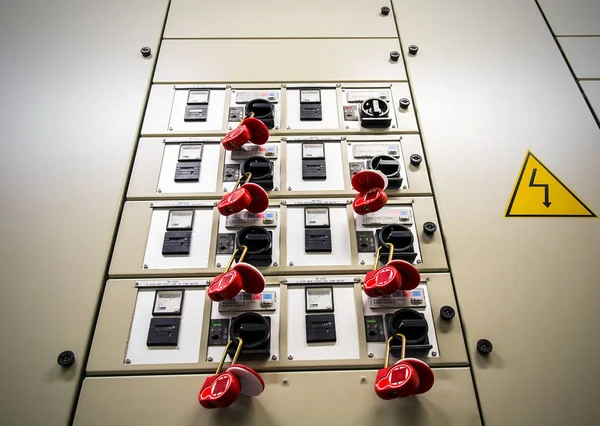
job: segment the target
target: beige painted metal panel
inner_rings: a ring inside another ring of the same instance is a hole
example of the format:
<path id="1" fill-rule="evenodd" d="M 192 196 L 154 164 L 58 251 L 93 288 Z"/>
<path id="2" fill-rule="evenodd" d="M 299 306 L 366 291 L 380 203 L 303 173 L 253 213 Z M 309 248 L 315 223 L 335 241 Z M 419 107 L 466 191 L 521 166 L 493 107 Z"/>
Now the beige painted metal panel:
<path id="1" fill-rule="evenodd" d="M 558 37 L 559 42 L 575 74 L 578 79 L 600 79 L 600 37 Z M 600 21 L 600 14 L 598 18 Z"/>
<path id="2" fill-rule="evenodd" d="M 596 0 L 537 0 L 555 35 L 600 35 L 600 3 Z"/>
<path id="3" fill-rule="evenodd" d="M 164 35 L 165 38 L 331 38 L 397 37 L 393 13 L 386 16 L 381 14 L 381 6 L 391 6 L 389 0 L 384 0 L 374 3 L 361 0 L 322 0 L 288 1 L 283 3 L 279 0 L 265 0 L 258 2 L 248 2 L 236 0 L 223 0 L 209 4 L 196 0 L 172 0 Z"/>
<path id="4" fill-rule="evenodd" d="M 342 371 L 325 374 L 312 372 L 266 373 L 262 375 L 266 385 L 264 393 L 255 399 L 242 397 L 228 409 L 218 410 L 206 410 L 197 403 L 197 395 L 206 375 L 89 378 L 85 379 L 74 423 L 75 426 L 93 426 L 142 424 L 148 426 L 161 426 L 168 424 L 181 426 L 224 425 L 236 425 L 261 426 L 270 425 L 303 426 L 310 424 L 360 426 L 375 424 L 382 426 L 481 425 L 469 370 L 465 368 L 434 369 L 436 382 L 433 388 L 426 394 L 402 400 L 385 401 L 378 398 L 372 389 L 377 370 Z"/>
<path id="5" fill-rule="evenodd" d="M 600 81 L 582 81 L 580 83 L 588 100 L 590 103 L 596 114 L 596 116 L 600 117 Z"/>
<path id="6" fill-rule="evenodd" d="M 295 39 L 227 40 L 164 40 L 154 77 L 154 83 L 184 83 L 297 82 L 380 81 L 406 81 L 406 74 L 402 61 L 392 62 L 389 57 L 390 51 L 399 51 L 400 47 L 397 39 L 317 39 L 299 40 Z"/>
<path id="7" fill-rule="evenodd" d="M 208 371 L 214 370 L 216 366 L 214 362 L 206 362 L 206 346 L 202 347 L 198 363 L 161 364 L 126 364 L 125 357 L 136 301 L 137 293 L 136 282 L 144 283 L 149 280 L 109 280 L 106 285 L 86 372 L 94 375 L 168 372 L 172 373 Z M 451 321 L 443 321 L 439 315 L 440 308 L 445 305 L 457 307 L 449 274 L 422 274 L 422 282 L 427 283 L 438 346 L 440 351 L 439 357 L 422 357 L 431 366 L 468 366 L 459 314 Z M 364 354 L 361 359 L 351 360 L 307 361 L 289 360 L 283 356 L 276 362 L 249 361 L 248 365 L 260 371 L 267 371 L 287 369 L 310 369 L 364 367 L 375 368 L 384 362 L 381 358 L 367 358 L 367 344 L 363 333 L 359 339 L 360 348 Z M 359 330 L 364 330 L 360 284 L 357 284 L 357 307 Z M 211 309 L 205 308 L 205 318 L 201 341 L 205 346 L 209 339 L 207 325 Z M 267 277 L 267 285 L 278 285 L 281 279 L 292 278 L 289 276 Z M 280 338 L 280 352 L 286 348 L 287 339 Z M 208 276 L 193 279 L 202 282 L 213 278 Z M 281 336 L 286 327 L 283 323 L 280 332 Z M 285 319 L 286 311 L 285 307 L 281 314 Z M 279 301 L 281 307 L 283 302 Z"/>
<path id="8" fill-rule="evenodd" d="M 407 61 L 446 242 L 486 426 L 591 424 L 600 414 L 600 407 L 594 397 L 600 377 L 597 361 L 600 288 L 597 284 L 600 223 L 597 219 L 559 218 L 502 218 L 524 157 L 528 148 L 596 212 L 600 212 L 599 184 L 600 132 L 534 2 L 455 0 L 449 2 L 394 0 L 402 41 L 420 45 L 419 53 Z M 486 360 L 475 352 L 475 343 L 478 338 L 490 338 L 495 349 Z M 455 99 L 451 109 L 439 99 Z M 469 39 L 469 49 L 456 48 Z"/>
<path id="9" fill-rule="evenodd" d="M 79 2 L 58 0 L 53 2 L 33 1 L 3 2 L 0 17 L 0 62 L 2 66 L 0 116 L 0 172 L 3 202 L 0 207 L 2 294 L 0 317 L 2 323 L 0 360 L 2 423 L 8 425 L 68 425 L 72 405 L 79 387 L 79 374 L 84 363 L 98 299 L 105 277 L 105 268 L 130 159 L 136 139 L 155 58 L 144 59 L 140 53 L 140 47 L 149 46 L 156 55 L 168 1 L 162 0 Z M 58 354 L 65 349 L 75 351 L 77 361 L 71 369 L 63 370 L 56 362 Z"/>

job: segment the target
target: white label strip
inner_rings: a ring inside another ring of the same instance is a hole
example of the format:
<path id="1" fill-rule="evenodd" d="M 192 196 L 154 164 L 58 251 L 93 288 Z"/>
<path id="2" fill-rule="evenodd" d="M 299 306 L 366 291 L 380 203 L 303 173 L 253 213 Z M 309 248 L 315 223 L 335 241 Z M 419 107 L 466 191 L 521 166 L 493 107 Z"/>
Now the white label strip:
<path id="1" fill-rule="evenodd" d="M 206 280 L 172 280 L 150 281 L 137 281 L 134 286 L 138 288 L 171 287 L 203 287 L 208 285 L 208 279 Z"/>

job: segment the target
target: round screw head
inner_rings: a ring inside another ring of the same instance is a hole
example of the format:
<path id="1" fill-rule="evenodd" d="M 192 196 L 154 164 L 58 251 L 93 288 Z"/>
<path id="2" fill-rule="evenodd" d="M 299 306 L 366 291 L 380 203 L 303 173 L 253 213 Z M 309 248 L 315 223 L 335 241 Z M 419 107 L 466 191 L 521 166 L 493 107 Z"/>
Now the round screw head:
<path id="1" fill-rule="evenodd" d="M 287 384 L 288 383 L 288 379 L 286 378 L 284 378 L 283 381 L 284 384 Z"/>
<path id="2" fill-rule="evenodd" d="M 273 262 L 273 266 L 277 267 L 278 266 L 278 262 Z"/>
<path id="3" fill-rule="evenodd" d="M 432 351 L 431 356 L 437 356 L 437 352 L 436 351 Z"/>
<path id="4" fill-rule="evenodd" d="M 396 62 L 398 61 L 400 57 L 400 53 L 397 51 L 391 51 L 389 56 L 391 61 Z"/>
<path id="5" fill-rule="evenodd" d="M 293 360 L 293 355 L 291 354 L 289 355 L 288 356 L 288 360 Z"/>
<path id="6" fill-rule="evenodd" d="M 131 360 L 130 359 L 126 359 L 125 362 L 127 364 L 131 364 Z"/>
<path id="7" fill-rule="evenodd" d="M 399 107 L 402 109 L 407 109 L 410 105 L 410 100 L 407 98 L 401 98 L 399 101 Z"/>
<path id="8" fill-rule="evenodd" d="M 369 358 L 373 358 L 374 357 L 374 353 L 370 352 L 369 351 L 368 356 Z"/>
<path id="9" fill-rule="evenodd" d="M 409 45 L 408 48 L 408 53 L 411 55 L 416 55 L 419 49 L 420 48 L 416 45 Z"/>
<path id="10" fill-rule="evenodd" d="M 412 154 L 410 157 L 410 161 L 411 165 L 415 166 L 419 166 L 422 161 L 423 160 L 421 155 L 417 154 Z"/>
<path id="11" fill-rule="evenodd" d="M 385 16 L 389 15 L 390 11 L 390 8 L 386 6 L 382 6 L 384 7 L 381 7 L 381 14 Z"/>
<path id="12" fill-rule="evenodd" d="M 493 350 L 493 346 L 491 342 L 487 339 L 479 339 L 476 344 L 478 353 L 482 355 L 488 355 Z"/>
<path id="13" fill-rule="evenodd" d="M 275 361 L 279 358 L 275 355 L 272 355 L 271 359 L 274 361 Z"/>
<path id="14" fill-rule="evenodd" d="M 151 49 L 148 47 L 143 47 L 140 49 L 140 53 L 141 53 L 143 57 L 147 58 L 151 56 Z"/>
<path id="15" fill-rule="evenodd" d="M 361 382 L 365 383 L 364 382 L 366 381 L 366 377 L 365 376 L 361 376 Z"/>
<path id="16" fill-rule="evenodd" d="M 431 222 L 425 222 L 423 225 L 423 230 L 426 235 L 430 236 L 434 234 L 437 230 L 437 226 L 435 223 Z"/>
<path id="17" fill-rule="evenodd" d="M 75 355 L 72 351 L 68 350 L 65 350 L 59 354 L 57 358 L 57 362 L 61 367 L 66 368 L 71 367 L 75 362 Z"/>
<path id="18" fill-rule="evenodd" d="M 456 313 L 454 308 L 450 306 L 446 305 L 445 305 L 440 308 L 440 315 L 443 321 L 449 321 L 454 318 Z"/>
<path id="19" fill-rule="evenodd" d="M 289 262 L 289 266 L 294 266 L 294 263 L 293 262 Z"/>
<path id="20" fill-rule="evenodd" d="M 221 265 L 222 264 L 218 263 L 217 262 L 216 267 L 221 267 Z"/>
<path id="21" fill-rule="evenodd" d="M 213 357 L 210 357 L 210 355 L 207 359 L 208 362 L 212 362 L 213 361 Z"/>

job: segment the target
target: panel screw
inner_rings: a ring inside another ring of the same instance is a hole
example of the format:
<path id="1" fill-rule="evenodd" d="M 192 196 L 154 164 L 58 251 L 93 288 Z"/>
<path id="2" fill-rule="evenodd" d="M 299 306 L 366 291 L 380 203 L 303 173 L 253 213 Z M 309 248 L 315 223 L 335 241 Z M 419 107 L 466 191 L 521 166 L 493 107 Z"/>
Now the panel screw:
<path id="1" fill-rule="evenodd" d="M 385 16 L 389 15 L 390 11 L 390 8 L 386 6 L 382 6 L 384 7 L 381 7 L 381 14 Z"/>
<path id="2" fill-rule="evenodd" d="M 279 189 L 280 188 L 276 187 L 275 186 L 274 191 L 279 191 Z"/>
<path id="3" fill-rule="evenodd" d="M 290 191 L 292 191 L 292 187 L 290 186 L 288 186 L 287 190 Z"/>
<path id="4" fill-rule="evenodd" d="M 347 90 L 343 89 L 340 91 L 344 92 Z"/>
<path id="5" fill-rule="evenodd" d="M 278 262 L 275 262 L 274 261 L 273 266 L 277 267 L 278 266 Z"/>
<path id="6" fill-rule="evenodd" d="M 424 279 L 426 279 L 426 281 L 430 281 L 430 277 L 428 276 Z"/>
<path id="7" fill-rule="evenodd" d="M 158 193 L 162 193 L 162 190 L 161 189 L 157 189 L 157 190 Z"/>
<path id="8" fill-rule="evenodd" d="M 140 50 L 141 53 L 144 58 L 147 58 L 151 56 L 151 48 L 147 47 L 142 47 Z"/>
<path id="9" fill-rule="evenodd" d="M 221 264 L 219 263 L 216 264 L 217 267 L 221 267 Z"/>
<path id="10" fill-rule="evenodd" d="M 223 192 L 227 192 L 227 188 L 223 188 Z"/>
<path id="11" fill-rule="evenodd" d="M 272 355 L 271 359 L 274 361 L 275 361 L 279 358 L 275 355 Z"/>
<path id="12" fill-rule="evenodd" d="M 281 84 L 282 89 L 283 88 L 286 88 L 288 86 L 285 84 Z"/>
<path id="13" fill-rule="evenodd" d="M 396 62 L 398 61 L 400 57 L 400 53 L 397 51 L 391 51 L 389 55 L 391 61 Z"/>
<path id="14" fill-rule="evenodd" d="M 419 259 L 415 262 L 418 264 L 421 264 L 422 263 L 421 259 Z"/>
<path id="15" fill-rule="evenodd" d="M 363 260 L 361 260 L 360 264 L 363 265 L 365 264 L 365 261 Z"/>
<path id="16" fill-rule="evenodd" d="M 288 379 L 286 378 L 283 379 L 283 384 L 287 384 L 288 383 Z"/>
<path id="17" fill-rule="evenodd" d="M 276 125 L 275 130 L 279 130 L 279 126 L 277 126 Z"/>
<path id="18" fill-rule="evenodd" d="M 232 126 L 230 126 L 229 125 L 228 130 L 232 130 Z"/>
<path id="19" fill-rule="evenodd" d="M 349 140 L 347 143 L 348 146 L 351 146 L 352 144 L 351 140 L 350 142 Z M 348 128 L 348 126 L 345 127 Z"/>
<path id="20" fill-rule="evenodd" d="M 437 356 L 438 355 L 436 351 L 432 351 L 431 355 L 433 356 Z"/>
<path id="21" fill-rule="evenodd" d="M 410 104 L 410 100 L 407 98 L 401 98 L 399 101 L 399 105 L 400 109 L 406 109 L 408 108 Z"/>
<path id="22" fill-rule="evenodd" d="M 356 283 L 360 282 L 360 278 L 356 277 L 354 277 L 354 282 Z"/>
<path id="23" fill-rule="evenodd" d="M 347 125 L 346 124 L 345 129 L 349 129 L 349 125 Z"/>
<path id="24" fill-rule="evenodd" d="M 171 127 L 170 126 L 168 130 L 170 131 L 173 131 L 173 128 Z"/>
<path id="25" fill-rule="evenodd" d="M 130 359 L 126 359 L 125 362 L 127 364 L 131 364 L 131 360 Z"/>
<path id="26" fill-rule="evenodd" d="M 493 346 L 491 342 L 487 339 L 481 339 L 477 341 L 477 350 L 479 354 L 484 355 L 488 355 L 493 350 Z"/>
<path id="27" fill-rule="evenodd" d="M 396 128 L 396 125 L 392 125 L 392 128 Z"/>
<path id="28" fill-rule="evenodd" d="M 207 359 L 208 362 L 212 362 L 213 361 L 213 357 L 210 357 L 210 355 Z"/>
<path id="29" fill-rule="evenodd" d="M 288 356 L 288 360 L 293 360 L 293 355 L 291 354 L 289 355 Z"/>
<path id="30" fill-rule="evenodd" d="M 371 352 L 369 352 L 368 355 L 369 358 L 373 358 L 374 356 L 375 355 Z"/>
<path id="31" fill-rule="evenodd" d="M 289 266 L 294 266 L 294 263 L 293 262 L 289 262 Z"/>
<path id="32" fill-rule="evenodd" d="M 144 264 L 143 267 L 144 269 L 148 269 L 148 265 L 146 264 Z"/>
<path id="33" fill-rule="evenodd" d="M 75 362 L 75 353 L 69 350 L 65 350 L 59 354 L 57 358 L 57 362 L 61 367 L 66 368 L 71 367 Z"/>
<path id="34" fill-rule="evenodd" d="M 292 128 L 289 126 L 287 126 L 288 131 L 290 129 Z"/>
<path id="35" fill-rule="evenodd" d="M 407 186 L 405 185 L 401 188 L 406 189 L 407 189 Z"/>
<path id="36" fill-rule="evenodd" d="M 421 155 L 417 154 L 412 154 L 410 157 L 410 161 L 411 165 L 415 166 L 419 166 L 422 161 L 422 159 Z"/>
<path id="37" fill-rule="evenodd" d="M 361 379 L 360 379 L 363 384 L 366 380 L 366 377 L 365 376 L 361 376 Z"/>
<path id="38" fill-rule="evenodd" d="M 284 200 L 283 202 L 282 200 L 280 204 L 284 206 L 287 205 L 287 201 Z"/>
<path id="39" fill-rule="evenodd" d="M 416 55 L 419 49 L 420 48 L 416 45 L 409 45 L 408 48 L 408 53 L 411 55 Z"/>

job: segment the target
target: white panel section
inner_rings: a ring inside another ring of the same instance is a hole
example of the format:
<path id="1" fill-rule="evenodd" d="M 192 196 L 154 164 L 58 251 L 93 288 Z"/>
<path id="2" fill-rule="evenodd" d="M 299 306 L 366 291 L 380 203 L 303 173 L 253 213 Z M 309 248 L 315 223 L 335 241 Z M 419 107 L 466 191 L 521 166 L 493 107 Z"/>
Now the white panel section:
<path id="1" fill-rule="evenodd" d="M 286 94 L 287 99 L 286 104 L 286 109 L 287 113 L 286 118 L 288 128 L 293 130 L 302 129 L 339 129 L 337 98 L 337 93 L 335 88 L 330 89 L 320 89 L 322 110 L 322 121 L 300 121 L 300 93 L 301 89 L 287 89 Z"/>
<path id="2" fill-rule="evenodd" d="M 345 37 L 353 38 L 362 37 L 397 37 L 393 15 L 383 16 L 380 12 L 380 6 L 390 6 L 390 0 L 381 0 L 376 4 L 359 0 L 318 0 L 290 1 L 282 5 L 281 0 L 263 0 L 259 2 L 241 2 L 237 0 L 222 0 L 212 3 L 207 7 L 206 3 L 195 0 L 173 0 L 171 4 L 164 36 L 168 38 L 273 38 Z"/>
<path id="3" fill-rule="evenodd" d="M 279 224 L 281 220 L 281 210 L 277 207 L 269 207 L 269 211 L 276 211 L 279 219 L 276 227 L 266 227 L 265 229 L 272 232 L 272 262 L 279 264 L 280 258 L 279 260 L 280 252 L 279 248 L 280 242 L 280 228 Z M 228 229 L 225 227 L 226 219 L 224 216 L 219 216 L 219 228 L 218 233 L 235 233 L 242 228 L 232 228 Z M 215 265 L 220 264 L 224 268 L 232 255 L 218 255 L 217 253 Z"/>
<path id="4" fill-rule="evenodd" d="M 274 356 L 279 360 L 280 338 L 280 313 L 281 315 L 280 295 L 281 295 L 279 286 L 269 286 L 264 289 L 267 291 L 276 293 L 276 302 L 274 311 L 258 312 L 261 315 L 271 318 L 271 357 L 265 360 L 265 362 L 270 362 L 275 361 L 271 358 Z M 218 303 L 212 302 L 211 305 L 211 319 L 230 319 L 230 326 L 231 324 L 231 318 L 236 317 L 244 312 L 219 312 L 218 307 Z M 208 346 L 207 353 L 207 359 L 211 356 L 215 365 L 219 362 L 225 348 L 224 346 Z M 231 358 L 227 356 L 225 361 L 230 362 Z"/>
<path id="5" fill-rule="evenodd" d="M 180 193 L 188 193 L 215 192 L 218 174 L 220 171 L 218 167 L 219 165 L 220 144 L 203 143 L 202 157 L 200 171 L 200 178 L 198 182 L 175 182 L 174 177 L 179 155 L 179 150 L 182 144 L 170 143 L 164 145 L 163 157 L 162 162 L 157 189 L 160 189 L 163 194 Z"/>
<path id="6" fill-rule="evenodd" d="M 305 288 L 289 286 L 287 291 L 288 347 L 288 355 L 293 355 L 293 361 L 306 360 L 324 360 L 359 359 L 358 325 L 355 305 L 354 290 L 353 286 L 335 286 L 333 290 L 335 323 L 336 329 L 336 342 L 314 343 L 306 343 L 305 305 Z"/>
<path id="7" fill-rule="evenodd" d="M 262 90 L 260 88 L 250 89 L 247 90 L 248 92 L 260 92 L 269 93 L 273 92 L 276 93 L 277 102 L 272 102 L 274 107 L 273 109 L 274 129 L 279 129 L 281 120 L 282 103 L 281 100 L 281 90 L 277 89 L 273 89 L 273 87 Z M 230 103 L 229 107 L 236 108 L 244 108 L 245 112 L 245 107 L 247 103 L 237 103 L 236 100 L 238 95 L 243 96 L 248 96 L 239 92 L 245 92 L 246 90 L 240 89 L 232 89 Z M 239 126 L 240 122 L 228 122 L 229 131 L 230 130 Z M 229 118 L 229 108 L 225 112 Z M 253 99 L 247 99 L 251 101 Z"/>
<path id="8" fill-rule="evenodd" d="M 280 188 L 280 178 L 281 174 L 280 167 L 280 161 L 281 155 L 279 154 L 276 159 L 265 157 L 273 163 L 273 180 L 274 188 Z M 225 164 L 233 164 L 237 165 L 241 174 L 241 167 L 245 160 L 231 160 L 232 151 L 225 151 Z M 235 182 L 223 182 L 224 193 L 232 191 L 235 186 Z M 280 153 L 280 144 L 278 143 L 268 143 L 264 145 L 264 147 L 273 146 L 277 146 Z M 216 173 L 223 173 L 223 171 L 217 169 Z"/>
<path id="9" fill-rule="evenodd" d="M 422 289 L 424 294 L 426 307 L 424 308 L 409 308 L 424 314 L 424 315 L 428 325 L 428 338 L 432 348 L 427 355 L 429 357 L 440 356 L 440 352 L 437 341 L 432 311 L 427 286 L 426 284 L 420 284 L 417 288 Z M 363 313 L 365 316 L 370 315 L 383 315 L 384 319 L 384 327 L 387 334 L 387 325 L 385 322 L 385 315 L 396 312 L 399 309 L 376 309 L 374 310 L 369 307 L 369 297 L 362 291 Z M 386 350 L 386 342 L 367 342 L 367 349 L 369 353 L 373 353 L 375 358 L 384 358 Z M 392 355 L 389 360 L 396 360 Z M 386 339 L 390 336 L 386 335 Z"/>
<path id="10" fill-rule="evenodd" d="M 292 191 L 344 190 L 344 176 L 342 160 L 341 146 L 340 142 L 324 142 L 326 167 L 327 173 L 325 180 L 302 180 L 302 143 L 288 142 L 286 146 L 287 159 L 286 164 L 286 181 L 288 186 L 292 188 Z M 310 143 L 315 141 L 306 141 Z"/>
<path id="11" fill-rule="evenodd" d="M 207 113 L 207 121 L 184 121 L 185 110 L 186 108 L 189 90 L 185 89 L 174 89 L 174 94 L 173 101 L 169 123 L 169 130 L 176 132 L 191 132 L 195 131 L 222 130 L 225 111 L 225 99 L 226 91 L 223 89 L 211 89 L 210 94 Z"/>
<path id="12" fill-rule="evenodd" d="M 200 337 L 202 332 L 204 301 L 205 289 L 186 289 L 183 300 L 183 306 L 177 347 L 150 347 L 146 346 L 156 290 L 138 290 L 138 292 L 128 344 L 126 357 L 132 365 L 141 364 L 162 364 L 195 363 L 199 360 Z"/>
<path id="13" fill-rule="evenodd" d="M 600 117 L 600 81 L 582 81 L 580 83 L 584 91 L 587 98 L 595 112 L 597 117 Z"/>
<path id="14" fill-rule="evenodd" d="M 422 263 L 422 259 L 420 251 L 418 233 L 414 224 L 408 224 L 398 223 L 405 226 L 412 232 L 414 238 L 413 247 L 417 255 L 414 262 L 415 264 Z M 363 226 L 362 221 L 362 216 L 354 214 L 356 229 L 358 231 L 373 231 L 375 242 L 375 247 L 378 248 L 377 238 L 375 231 L 382 228 L 384 226 L 368 227 Z M 359 262 L 363 262 L 368 265 L 372 266 L 375 260 L 375 253 L 369 253 L 359 252 L 358 255 Z M 392 205 L 388 205 L 378 212 L 369 214 L 381 214 L 385 213 L 385 210 L 397 208 Z M 411 208 L 413 221 L 417 220 L 411 207 L 407 205 L 398 206 L 396 207 Z"/>
<path id="15" fill-rule="evenodd" d="M 210 245 L 210 238 L 212 226 L 213 213 L 211 209 L 195 209 L 193 226 L 189 256 L 179 255 L 163 256 L 162 249 L 169 213 L 169 208 L 153 210 L 143 264 L 148 266 L 148 269 L 204 268 L 208 266 L 208 260 Z"/>
<path id="16" fill-rule="evenodd" d="M 540 6 L 550 25 L 555 35 L 559 36 L 564 35 L 600 35 L 600 2 L 597 0 L 538 0 L 537 2 Z"/>
<path id="17" fill-rule="evenodd" d="M 589 78 L 600 79 L 600 37 L 559 37 L 558 40 L 574 72 L 578 79 Z M 600 21 L 600 14 L 598 17 Z"/>
<path id="18" fill-rule="evenodd" d="M 288 262 L 292 262 L 294 266 L 312 266 L 316 265 L 325 266 L 330 265 L 334 266 L 351 265 L 350 239 L 347 215 L 345 206 L 329 206 L 330 218 L 330 224 L 332 244 L 332 254 L 305 253 L 305 248 L 304 207 L 298 207 L 288 206 L 287 211 L 287 258 Z"/>

